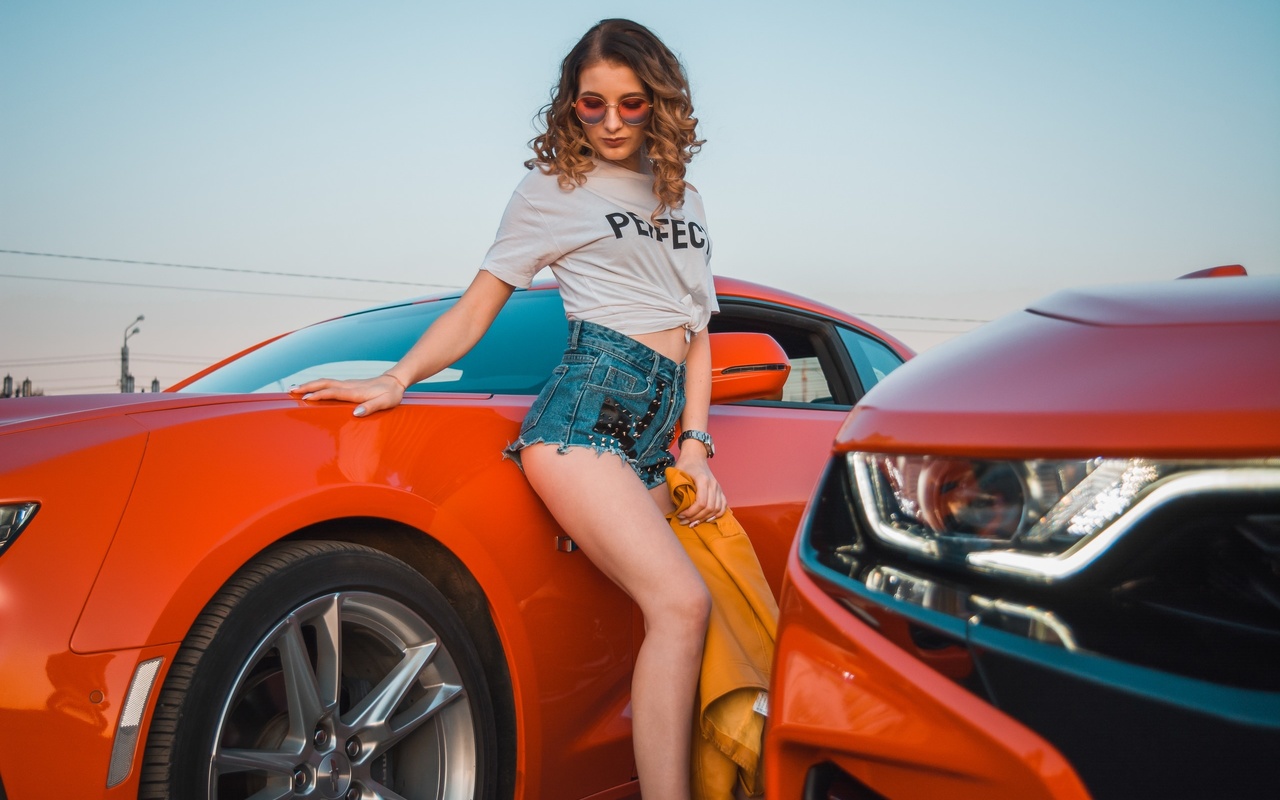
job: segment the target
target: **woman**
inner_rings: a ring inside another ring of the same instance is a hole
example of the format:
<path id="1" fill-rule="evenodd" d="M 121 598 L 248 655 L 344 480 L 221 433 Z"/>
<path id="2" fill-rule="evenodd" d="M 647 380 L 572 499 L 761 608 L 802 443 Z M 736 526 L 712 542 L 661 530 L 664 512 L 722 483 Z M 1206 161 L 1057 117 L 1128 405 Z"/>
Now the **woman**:
<path id="1" fill-rule="evenodd" d="M 569 348 L 505 453 L 523 469 L 530 483 L 560 525 L 596 566 L 640 605 L 647 628 L 632 680 L 633 740 L 641 787 L 646 796 L 665 799 L 689 797 L 689 757 L 696 684 L 710 605 L 708 591 L 663 516 L 674 509 L 664 483 L 674 425 L 683 427 L 676 466 L 693 478 L 698 499 L 680 518 L 692 526 L 725 512 L 726 500 L 707 463 L 715 449 L 706 431 L 710 391 L 710 357 L 706 324 L 717 307 L 708 262 L 710 249 L 700 197 L 684 182 L 685 166 L 699 147 L 687 80 L 676 57 L 645 26 L 615 18 L 595 25 L 563 60 L 559 83 L 545 112 L 546 131 L 531 142 L 536 155 L 508 205 L 495 240 L 473 282 L 398 363 L 378 378 L 356 381 L 317 380 L 296 388 L 308 398 L 354 401 L 356 417 L 396 406 L 408 387 L 457 361 L 479 340 L 515 287 L 527 287 L 540 268 L 549 265 L 559 282 L 570 324 Z"/>

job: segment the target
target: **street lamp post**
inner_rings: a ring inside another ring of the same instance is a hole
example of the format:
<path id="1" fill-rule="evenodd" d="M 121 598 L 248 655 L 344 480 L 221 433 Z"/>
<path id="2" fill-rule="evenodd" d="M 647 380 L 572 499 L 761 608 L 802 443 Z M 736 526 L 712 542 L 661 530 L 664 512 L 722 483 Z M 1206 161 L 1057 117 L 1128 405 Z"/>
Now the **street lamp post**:
<path id="1" fill-rule="evenodd" d="M 144 315 L 140 314 L 135 320 L 126 326 L 121 354 L 121 379 L 120 384 L 122 393 L 132 393 L 133 389 L 133 377 L 129 372 L 129 359 L 128 340 L 131 336 L 140 332 L 140 328 L 135 325 L 144 320 Z"/>

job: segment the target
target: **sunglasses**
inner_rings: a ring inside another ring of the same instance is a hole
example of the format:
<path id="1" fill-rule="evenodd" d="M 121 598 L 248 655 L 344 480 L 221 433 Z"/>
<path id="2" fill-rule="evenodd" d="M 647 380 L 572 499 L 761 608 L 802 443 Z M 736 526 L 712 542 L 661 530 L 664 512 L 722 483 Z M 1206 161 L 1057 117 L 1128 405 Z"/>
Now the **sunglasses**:
<path id="1" fill-rule="evenodd" d="M 641 97 L 627 97 L 614 104 L 607 103 L 601 98 L 587 95 L 579 98 L 574 105 L 576 115 L 584 125 L 593 126 L 603 122 L 610 107 L 616 108 L 619 116 L 623 123 L 633 126 L 643 125 L 649 118 L 652 106 L 651 102 Z"/>

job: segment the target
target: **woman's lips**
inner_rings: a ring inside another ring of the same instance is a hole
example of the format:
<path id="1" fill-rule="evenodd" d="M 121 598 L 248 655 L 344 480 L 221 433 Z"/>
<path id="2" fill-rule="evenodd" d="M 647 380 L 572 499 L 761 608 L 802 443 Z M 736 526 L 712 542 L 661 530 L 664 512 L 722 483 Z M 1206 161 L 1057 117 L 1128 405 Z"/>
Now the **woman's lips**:
<path id="1" fill-rule="evenodd" d="M 626 143 L 627 139 L 625 138 L 606 138 L 602 139 L 604 144 L 610 147 L 617 147 Z"/>

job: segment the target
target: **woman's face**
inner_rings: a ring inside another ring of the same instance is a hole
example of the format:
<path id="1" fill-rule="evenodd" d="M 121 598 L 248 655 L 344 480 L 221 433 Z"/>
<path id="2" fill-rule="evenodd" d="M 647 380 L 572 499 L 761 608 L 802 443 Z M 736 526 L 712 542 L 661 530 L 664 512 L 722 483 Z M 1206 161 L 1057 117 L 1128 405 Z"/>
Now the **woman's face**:
<path id="1" fill-rule="evenodd" d="M 635 171 L 641 171 L 641 150 L 648 122 L 635 126 L 624 123 L 618 112 L 617 104 L 628 98 L 648 98 L 643 85 L 630 67 L 609 62 L 597 61 L 583 68 L 578 77 L 579 88 L 577 97 L 590 96 L 598 98 L 608 105 L 603 121 L 594 125 L 581 125 L 597 156 Z"/>

